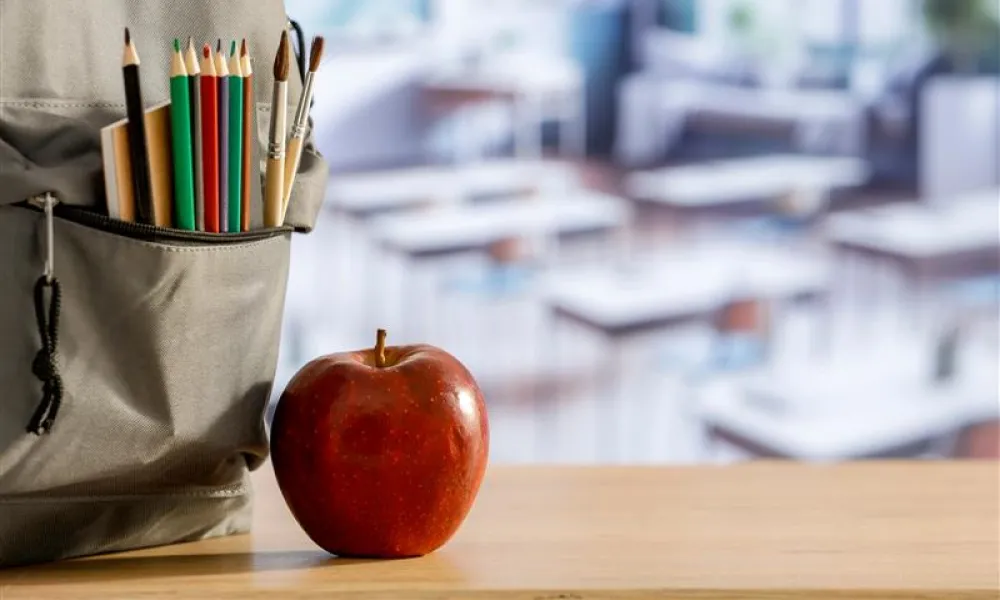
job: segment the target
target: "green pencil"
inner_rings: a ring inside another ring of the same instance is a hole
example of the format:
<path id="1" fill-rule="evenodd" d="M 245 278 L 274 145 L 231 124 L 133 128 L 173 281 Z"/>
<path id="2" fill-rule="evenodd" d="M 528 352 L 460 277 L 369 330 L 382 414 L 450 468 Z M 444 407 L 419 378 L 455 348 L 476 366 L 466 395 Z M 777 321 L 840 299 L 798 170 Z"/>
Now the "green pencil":
<path id="1" fill-rule="evenodd" d="M 190 90 L 189 81 L 180 48 L 179 40 L 175 39 L 173 56 L 170 75 L 171 103 L 171 118 L 174 182 L 174 203 L 175 223 L 178 229 L 195 230 L 195 202 L 191 124 Z"/>
<path id="2" fill-rule="evenodd" d="M 230 74 L 229 85 L 229 152 L 228 159 L 229 163 L 228 174 L 229 181 L 228 192 L 228 232 L 241 232 L 241 222 L 242 194 L 246 192 L 241 190 L 243 175 L 243 152 L 242 148 L 243 124 L 243 76 L 240 58 L 237 52 L 236 42 L 232 41 L 229 67 Z"/>

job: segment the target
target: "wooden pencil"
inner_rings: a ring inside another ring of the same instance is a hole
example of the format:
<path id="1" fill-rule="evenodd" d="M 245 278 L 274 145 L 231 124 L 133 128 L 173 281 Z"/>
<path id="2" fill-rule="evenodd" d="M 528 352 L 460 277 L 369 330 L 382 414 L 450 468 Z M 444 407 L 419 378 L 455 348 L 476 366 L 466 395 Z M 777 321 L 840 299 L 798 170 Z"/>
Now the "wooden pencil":
<path id="1" fill-rule="evenodd" d="M 222 52 L 221 38 L 217 42 L 215 57 L 218 92 L 218 127 L 219 159 L 218 163 L 219 175 L 219 198 L 220 232 L 227 232 L 229 221 L 228 217 L 229 205 L 229 145 L 230 141 L 229 132 L 229 99 L 230 79 L 227 63 Z"/>
<path id="2" fill-rule="evenodd" d="M 179 40 L 175 39 L 170 73 L 171 101 L 170 115 L 171 123 L 171 144 L 173 152 L 173 169 L 174 179 L 173 183 L 174 223 L 180 229 L 192 230 L 196 228 L 194 181 L 194 166 L 192 156 L 192 150 L 190 100 L 190 82 L 185 66 Z"/>
<path id="3" fill-rule="evenodd" d="M 268 153 L 265 180 L 264 203 L 264 223 L 266 227 L 280 227 L 283 221 L 282 212 L 284 185 L 283 181 L 285 153 L 288 97 L 287 90 L 287 82 L 290 62 L 287 30 L 282 33 L 274 64 L 274 77 L 268 145 Z"/>
<path id="4" fill-rule="evenodd" d="M 243 78 L 240 58 L 237 52 L 236 42 L 232 41 L 230 50 L 229 69 L 229 124 L 228 172 L 229 178 L 228 219 L 228 232 L 239 232 L 242 228 L 241 210 L 242 206 L 242 188 L 243 176 L 242 172 L 243 154 L 242 146 L 244 129 L 243 124 Z"/>
<path id="5" fill-rule="evenodd" d="M 292 125 L 290 141 L 288 147 L 285 165 L 282 215 L 286 214 L 295 177 L 299 168 L 308 121 L 309 112 L 312 102 L 315 75 L 321 61 L 324 43 L 324 39 L 320 36 L 316 36 L 311 43 L 309 69 L 306 75 L 302 91 Z"/>
<path id="6" fill-rule="evenodd" d="M 128 122 L 127 126 L 137 219 L 140 223 L 153 224 L 152 196 L 149 167 L 146 145 L 146 133 L 143 101 L 141 92 L 140 61 L 136 48 L 131 38 L 130 31 L 126 28 L 122 65 Z"/>
<path id="7" fill-rule="evenodd" d="M 204 218 L 204 194 L 203 190 L 204 180 L 201 150 L 202 142 L 201 137 L 200 92 L 198 75 L 200 74 L 200 68 L 196 50 L 194 45 L 193 38 L 189 37 L 185 57 L 185 67 L 189 76 L 190 92 L 190 103 L 192 134 L 192 157 L 194 166 L 195 186 L 195 198 L 196 230 L 205 231 Z"/>
<path id="8" fill-rule="evenodd" d="M 214 61 L 210 46 L 206 43 L 202 49 L 201 73 L 199 77 L 201 116 L 204 209 L 205 231 L 217 233 L 220 231 L 219 213 L 219 173 L 218 169 L 219 155 L 218 132 L 218 91 Z"/>
<path id="9" fill-rule="evenodd" d="M 255 122 L 255 102 L 253 88 L 252 66 L 248 51 L 246 40 L 243 38 L 240 51 L 241 66 L 243 74 L 243 148 L 242 171 L 242 182 L 241 231 L 250 231 L 251 199 L 252 195 L 251 180 L 251 162 L 253 158 L 253 145 L 257 139 L 253 126 Z M 255 184 L 259 187 L 259 181 Z"/>

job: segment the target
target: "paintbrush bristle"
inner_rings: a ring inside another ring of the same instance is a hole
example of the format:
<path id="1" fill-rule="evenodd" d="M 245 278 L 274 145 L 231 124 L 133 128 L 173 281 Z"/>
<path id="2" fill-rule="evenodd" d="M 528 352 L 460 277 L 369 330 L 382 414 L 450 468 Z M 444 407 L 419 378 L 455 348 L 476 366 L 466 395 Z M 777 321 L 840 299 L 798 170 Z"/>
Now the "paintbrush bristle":
<path id="1" fill-rule="evenodd" d="M 321 61 L 324 45 L 324 38 L 321 36 L 315 36 L 312 42 L 310 56 L 310 62 L 309 71 L 315 73 L 317 70 Z"/>
<path id="2" fill-rule="evenodd" d="M 275 58 L 274 69 L 274 77 L 276 81 L 284 82 L 288 80 L 289 66 L 288 48 L 289 48 L 287 31 L 283 31 L 281 37 L 278 50 Z"/>

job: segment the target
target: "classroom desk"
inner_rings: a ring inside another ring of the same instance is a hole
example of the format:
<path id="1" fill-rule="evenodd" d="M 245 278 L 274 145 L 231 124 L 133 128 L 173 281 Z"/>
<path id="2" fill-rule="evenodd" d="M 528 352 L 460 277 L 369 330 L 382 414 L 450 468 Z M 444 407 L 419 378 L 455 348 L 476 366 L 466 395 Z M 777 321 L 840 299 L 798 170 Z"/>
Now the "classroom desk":
<path id="1" fill-rule="evenodd" d="M 449 204 L 478 198 L 516 195 L 542 190 L 551 187 L 569 187 L 575 184 L 575 175 L 570 167 L 559 163 L 533 160 L 492 159 L 492 160 L 461 165 L 436 165 L 338 175 L 328 185 L 326 200 L 333 208 L 356 220 L 363 220 L 376 215 L 433 204 Z"/>
<path id="2" fill-rule="evenodd" d="M 511 198 L 536 193 L 561 193 L 576 188 L 577 174 L 569 165 L 550 161 L 507 159 L 493 159 L 462 165 L 436 165 L 338 175 L 332 179 L 327 189 L 326 202 L 337 214 L 337 234 L 353 251 L 343 256 L 350 261 L 339 266 L 350 273 L 359 273 L 367 281 L 360 286 L 362 301 L 369 305 L 371 300 L 379 291 L 368 274 L 379 271 L 379 249 L 371 246 L 369 225 L 380 219 L 409 212 L 471 206 L 480 200 L 502 202 Z M 367 318 L 360 321 L 359 326 L 369 332 L 372 326 L 383 326 Z"/>
<path id="3" fill-rule="evenodd" d="M 883 456 L 912 456 L 922 453 L 947 456 L 953 453 L 958 434 L 966 427 L 1000 419 L 995 355 L 980 357 L 975 361 L 964 360 L 954 381 L 937 385 L 928 384 L 927 365 L 901 370 L 892 362 L 896 357 L 889 351 L 865 352 L 859 348 L 849 362 L 782 365 L 773 370 L 721 379 L 700 390 L 697 408 L 713 445 L 719 442 L 734 445 L 755 455 L 821 461 L 844 460 Z"/>
<path id="4" fill-rule="evenodd" d="M 830 290 L 826 270 L 818 261 L 771 248 L 742 244 L 706 244 L 702 246 L 675 248 L 625 267 L 600 267 L 561 271 L 551 277 L 542 295 L 551 317 L 550 327 L 554 329 L 568 324 L 599 335 L 609 368 L 600 384 L 602 421 L 616 422 L 619 418 L 628 343 L 648 334 L 695 323 L 710 321 L 726 303 L 738 297 L 765 300 L 778 310 L 792 304 L 806 303 L 823 306 Z M 815 349 L 821 350 L 828 336 L 829 315 L 819 314 L 816 321 Z M 616 460 L 613 440 L 599 444 L 606 460 Z M 539 346 L 559 338 L 559 331 L 547 331 L 539 330 Z M 598 423 L 598 436 L 610 435 L 616 430 Z"/>
<path id="5" fill-rule="evenodd" d="M 571 60 L 528 54 L 516 53 L 506 57 L 486 57 L 476 66 L 443 69 L 431 75 L 423 84 L 423 95 L 432 111 L 447 113 L 493 101 L 510 102 L 514 119 L 514 148 L 516 156 L 540 158 L 543 150 L 543 126 L 548 118 L 556 118 L 560 125 L 560 151 L 584 157 L 586 150 L 586 123 L 584 77 L 579 67 Z M 475 133 L 475 122 L 460 125 L 459 135 Z"/>
<path id="6" fill-rule="evenodd" d="M 775 213 L 779 210 L 776 200 L 793 193 L 805 196 L 801 199 L 815 204 L 807 209 L 821 210 L 825 204 L 827 194 L 833 189 L 860 185 L 866 182 L 870 172 L 863 161 L 854 158 L 816 157 L 801 155 L 772 155 L 714 161 L 687 166 L 669 167 L 632 173 L 626 179 L 626 188 L 629 196 L 665 211 L 676 224 L 698 223 L 718 216 L 745 216 Z"/>
<path id="7" fill-rule="evenodd" d="M 661 77 L 641 72 L 625 79 L 622 89 L 617 148 L 618 159 L 633 163 L 647 162 L 674 149 L 690 124 L 729 124 L 741 130 L 751 127 L 790 129 L 795 149 L 804 152 L 833 153 L 850 156 L 864 156 L 867 136 L 865 99 L 855 93 L 845 90 L 803 89 L 784 85 L 752 87 L 703 81 L 700 77 Z"/>
<path id="8" fill-rule="evenodd" d="M 619 198 L 590 191 L 579 190 L 562 195 L 526 197 L 473 206 L 461 206 L 417 213 L 407 213 L 380 217 L 372 221 L 370 231 L 373 239 L 383 251 L 383 263 L 397 264 L 403 277 L 397 310 L 401 312 L 403 301 L 409 306 L 417 305 L 416 312 L 427 316 L 423 321 L 432 320 L 434 290 L 414 294 L 422 268 L 436 260 L 472 252 L 484 252 L 494 243 L 514 238 L 524 239 L 540 247 L 544 261 L 554 262 L 558 252 L 559 240 L 564 237 L 598 234 L 609 236 L 616 233 L 619 240 L 624 239 L 632 215 L 628 203 Z"/>
<path id="9" fill-rule="evenodd" d="M 998 272 L 1000 266 L 1000 189 L 991 189 L 964 195 L 940 206 L 917 204 L 898 205 L 840 214 L 831 218 L 827 225 L 829 241 L 840 252 L 849 268 L 859 263 L 879 267 L 886 266 L 902 276 L 908 290 L 922 303 L 927 300 L 933 284 L 950 278 L 974 276 Z"/>
<path id="10" fill-rule="evenodd" d="M 255 599 L 490 599 L 623 598 L 815 600 L 936 599 L 995 600 L 998 587 L 998 494 L 1000 474 L 996 463 L 861 463 L 824 466 L 767 462 L 725 467 L 491 467 L 474 510 L 455 538 L 438 552 L 419 559 L 384 561 L 334 559 L 313 545 L 292 521 L 276 489 L 269 463 L 253 476 L 257 497 L 252 534 L 0 572 L 0 595 L 6 600 L 168 598 Z"/>
<path id="11" fill-rule="evenodd" d="M 371 231 L 373 238 L 387 250 L 402 254 L 411 259 L 423 259 L 486 249 L 492 244 L 512 237 L 533 236 L 573 235 L 599 232 L 626 226 L 630 216 L 629 208 L 623 200 L 609 195 L 580 190 L 559 196 L 542 195 L 509 200 L 480 206 L 458 207 L 426 212 L 385 216 L 373 220 Z"/>
<path id="12" fill-rule="evenodd" d="M 629 336 L 710 318 L 728 301 L 737 296 L 760 298 L 778 302 L 821 299 L 828 290 L 828 278 L 825 267 L 816 260 L 765 247 L 743 244 L 705 244 L 701 246 L 665 250 L 662 255 L 625 266 L 588 268 L 557 273 L 550 280 L 545 293 L 546 301 L 555 317 L 582 325 L 614 342 Z"/>

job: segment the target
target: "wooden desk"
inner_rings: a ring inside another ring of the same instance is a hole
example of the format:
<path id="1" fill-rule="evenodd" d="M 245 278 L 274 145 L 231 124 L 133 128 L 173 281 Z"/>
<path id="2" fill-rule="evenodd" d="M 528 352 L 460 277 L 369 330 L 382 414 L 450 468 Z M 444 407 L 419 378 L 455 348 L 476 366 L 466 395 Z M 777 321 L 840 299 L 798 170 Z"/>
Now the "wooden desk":
<path id="1" fill-rule="evenodd" d="M 876 463 L 812 466 L 788 463 L 753 463 L 731 467 L 677 468 L 594 468 L 494 467 L 489 471 L 478 503 L 456 538 L 437 553 L 418 559 L 395 561 L 339 560 L 317 549 L 294 524 L 277 493 L 269 465 L 255 475 L 258 498 L 253 534 L 38 567 L 0 571 L 0 595 L 4 600 L 145 598 L 323 599 L 614 598 L 780 599 L 995 598 L 998 584 L 998 494 L 1000 474 L 996 463 Z"/>

